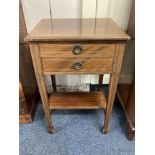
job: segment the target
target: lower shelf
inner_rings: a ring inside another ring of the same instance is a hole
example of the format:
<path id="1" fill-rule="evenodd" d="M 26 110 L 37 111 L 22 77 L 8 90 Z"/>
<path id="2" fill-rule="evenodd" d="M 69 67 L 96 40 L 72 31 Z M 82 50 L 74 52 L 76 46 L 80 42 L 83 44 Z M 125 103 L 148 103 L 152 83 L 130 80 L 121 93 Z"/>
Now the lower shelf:
<path id="1" fill-rule="evenodd" d="M 97 92 L 56 92 L 51 94 L 49 98 L 49 105 L 50 109 L 93 109 L 102 108 L 106 108 L 107 103 L 106 100 L 105 96 L 104 96 L 103 92 L 99 91 L 95 91 Z"/>

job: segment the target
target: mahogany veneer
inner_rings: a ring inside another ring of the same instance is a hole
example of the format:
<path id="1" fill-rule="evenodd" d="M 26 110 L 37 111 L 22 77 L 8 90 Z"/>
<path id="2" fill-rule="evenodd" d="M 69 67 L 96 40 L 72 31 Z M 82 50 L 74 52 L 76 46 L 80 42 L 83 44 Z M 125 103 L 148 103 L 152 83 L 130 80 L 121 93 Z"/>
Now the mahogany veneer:
<path id="1" fill-rule="evenodd" d="M 103 132 L 107 133 L 109 129 L 109 123 L 111 114 L 118 81 L 123 57 L 126 40 L 128 40 L 131 38 L 111 19 L 108 18 L 106 19 L 45 19 L 41 20 L 39 24 L 29 33 L 25 39 L 29 44 L 37 81 L 43 105 L 47 122 L 48 128 L 48 132 L 51 133 L 53 132 L 53 128 L 51 119 L 51 115 L 50 111 L 53 109 L 93 109 L 100 108 L 105 109 L 105 118 Z M 96 74 L 100 74 L 99 84 L 101 85 L 104 72 L 105 73 L 110 73 L 111 75 L 108 95 L 106 98 L 101 91 L 85 93 L 83 92 L 70 92 L 60 93 L 56 92 L 56 88 L 55 79 L 54 75 L 59 74 L 90 74 L 88 73 Z M 53 93 L 48 97 L 45 84 L 44 77 L 46 75 L 51 75 L 53 87 Z"/>
<path id="2" fill-rule="evenodd" d="M 67 92 L 61 93 L 57 92 L 52 94 L 51 95 L 49 99 L 49 105 L 50 109 L 93 109 L 102 108 L 106 108 L 106 104 L 107 104 L 106 100 L 102 92 L 71 92 Z"/>

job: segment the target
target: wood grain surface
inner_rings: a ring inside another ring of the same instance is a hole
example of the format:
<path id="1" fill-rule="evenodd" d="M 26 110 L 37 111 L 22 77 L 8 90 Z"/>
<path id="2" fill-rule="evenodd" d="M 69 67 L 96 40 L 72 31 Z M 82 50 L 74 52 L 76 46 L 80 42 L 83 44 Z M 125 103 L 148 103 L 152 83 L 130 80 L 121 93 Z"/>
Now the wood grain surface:
<path id="1" fill-rule="evenodd" d="M 91 109 L 102 108 L 106 108 L 106 100 L 104 96 L 103 92 L 66 92 L 62 93 L 58 92 L 51 94 L 51 95 L 49 99 L 49 107 L 52 109 Z"/>
<path id="2" fill-rule="evenodd" d="M 38 48 L 37 44 L 30 44 L 31 54 L 33 62 L 33 64 L 35 72 L 38 85 L 41 98 L 45 114 L 45 115 L 47 122 L 48 128 L 48 132 L 51 133 L 53 132 L 53 128 L 51 118 L 48 102 L 47 90 L 46 89 L 44 78 L 42 72 L 42 68 L 39 56 Z"/>
<path id="3" fill-rule="evenodd" d="M 107 133 L 109 129 L 109 123 L 110 119 L 113 106 L 115 96 L 118 82 L 121 69 L 122 62 L 124 53 L 125 45 L 126 44 L 117 44 L 116 50 L 116 54 L 113 68 L 113 73 L 111 74 L 110 81 L 108 96 L 108 100 L 106 112 L 105 120 L 104 124 L 103 133 Z"/>
<path id="4" fill-rule="evenodd" d="M 29 42 L 31 49 L 31 54 L 39 88 L 44 109 L 46 118 L 48 123 L 48 131 L 51 132 L 53 131 L 50 113 L 50 109 L 87 109 L 102 108 L 106 110 L 103 132 L 107 133 L 109 129 L 109 123 L 118 82 L 121 68 L 124 51 L 125 44 L 126 40 L 129 40 L 130 38 L 117 24 L 112 21 L 112 19 L 107 18 L 105 19 L 55 19 L 51 20 L 49 19 L 45 19 L 41 20 L 39 24 L 33 29 L 24 40 Z M 103 74 L 107 73 L 111 74 L 109 90 L 107 99 L 101 91 L 83 93 L 81 92 L 70 92 L 63 93 L 53 92 L 49 98 L 47 97 L 46 87 L 44 79 L 44 75 L 52 75 L 54 86 L 55 84 L 53 75 L 58 74 L 62 75 L 65 74 L 91 74 L 89 73 L 96 74 L 94 73 L 100 74 L 99 84 L 101 85 L 103 78 Z M 82 52 L 78 55 L 73 54 L 72 49 L 76 44 L 80 45 Z"/>
<path id="5" fill-rule="evenodd" d="M 34 72 L 34 70 L 30 53 L 30 50 L 28 44 L 24 42 L 24 39 L 27 34 L 26 25 L 25 23 L 23 11 L 21 3 L 19 3 L 19 80 L 20 78 L 19 87 L 19 123 L 31 123 L 33 119 L 34 113 L 35 115 L 36 104 L 36 100 L 38 93 L 38 89 L 36 80 Z"/>
<path id="6" fill-rule="evenodd" d="M 126 119 L 126 135 L 129 141 L 130 140 L 134 140 L 135 138 L 135 84 L 134 82 L 131 84 L 119 84 L 117 90 L 117 96 L 122 106 Z"/>
<path id="7" fill-rule="evenodd" d="M 61 58 L 44 58 L 46 59 L 41 59 L 42 65 L 43 70 L 44 74 L 75 74 L 92 73 L 110 73 L 112 72 L 113 62 L 113 58 L 98 58 L 96 61 L 96 58 Z M 82 66 L 82 68 L 78 70 L 74 69 L 74 65 L 76 62 L 80 62 Z"/>
<path id="8" fill-rule="evenodd" d="M 38 25 L 33 29 L 25 39 L 25 41 L 64 41 L 70 40 L 68 41 L 79 40 L 129 40 L 130 38 L 113 20 L 109 18 L 99 19 L 93 19 L 88 19 L 42 19 Z"/>
<path id="9" fill-rule="evenodd" d="M 73 57 L 77 58 L 82 57 L 114 57 L 115 55 L 115 44 L 94 44 L 87 44 L 76 42 L 78 43 L 72 44 L 57 44 L 50 42 L 52 43 L 49 43 L 39 44 L 40 53 L 40 57 Z M 80 54 L 79 55 L 75 55 L 72 50 L 73 50 L 73 47 L 77 45 L 81 47 L 81 49 L 82 49 Z"/>

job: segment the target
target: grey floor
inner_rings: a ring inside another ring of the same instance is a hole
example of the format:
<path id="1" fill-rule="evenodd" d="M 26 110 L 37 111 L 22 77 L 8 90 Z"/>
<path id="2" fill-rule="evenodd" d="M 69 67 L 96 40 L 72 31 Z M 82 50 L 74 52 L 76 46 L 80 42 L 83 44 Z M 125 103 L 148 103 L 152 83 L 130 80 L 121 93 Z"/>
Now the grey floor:
<path id="1" fill-rule="evenodd" d="M 52 135 L 48 134 L 47 131 L 46 124 L 43 111 L 42 104 L 38 104 L 38 106 L 35 117 L 33 123 L 29 124 L 24 124 L 20 125 L 19 133 L 20 137 L 20 155 L 134 155 L 134 151 L 135 143 L 132 141 L 128 141 L 125 135 L 125 122 L 124 115 L 120 106 L 116 103 L 114 106 L 110 123 L 110 129 L 109 134 L 105 135 L 101 133 L 101 128 L 104 122 L 104 114 L 102 110 L 58 110 L 54 111 L 52 116 L 54 128 L 54 134 Z"/>

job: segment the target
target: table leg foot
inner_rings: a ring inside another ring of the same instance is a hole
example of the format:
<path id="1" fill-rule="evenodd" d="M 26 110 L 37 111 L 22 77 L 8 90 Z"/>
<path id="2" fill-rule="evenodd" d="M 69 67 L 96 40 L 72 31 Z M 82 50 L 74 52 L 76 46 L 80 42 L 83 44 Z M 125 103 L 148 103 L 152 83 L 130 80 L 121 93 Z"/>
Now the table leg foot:
<path id="1" fill-rule="evenodd" d="M 104 130 L 103 129 L 103 134 L 107 134 L 109 132 Z"/>
<path id="2" fill-rule="evenodd" d="M 48 127 L 48 132 L 49 134 L 53 134 L 54 127 L 53 127 L 49 129 Z"/>
<path id="3" fill-rule="evenodd" d="M 104 133 L 102 134 L 107 134 L 109 131 L 109 127 L 104 126 L 102 132 Z"/>

